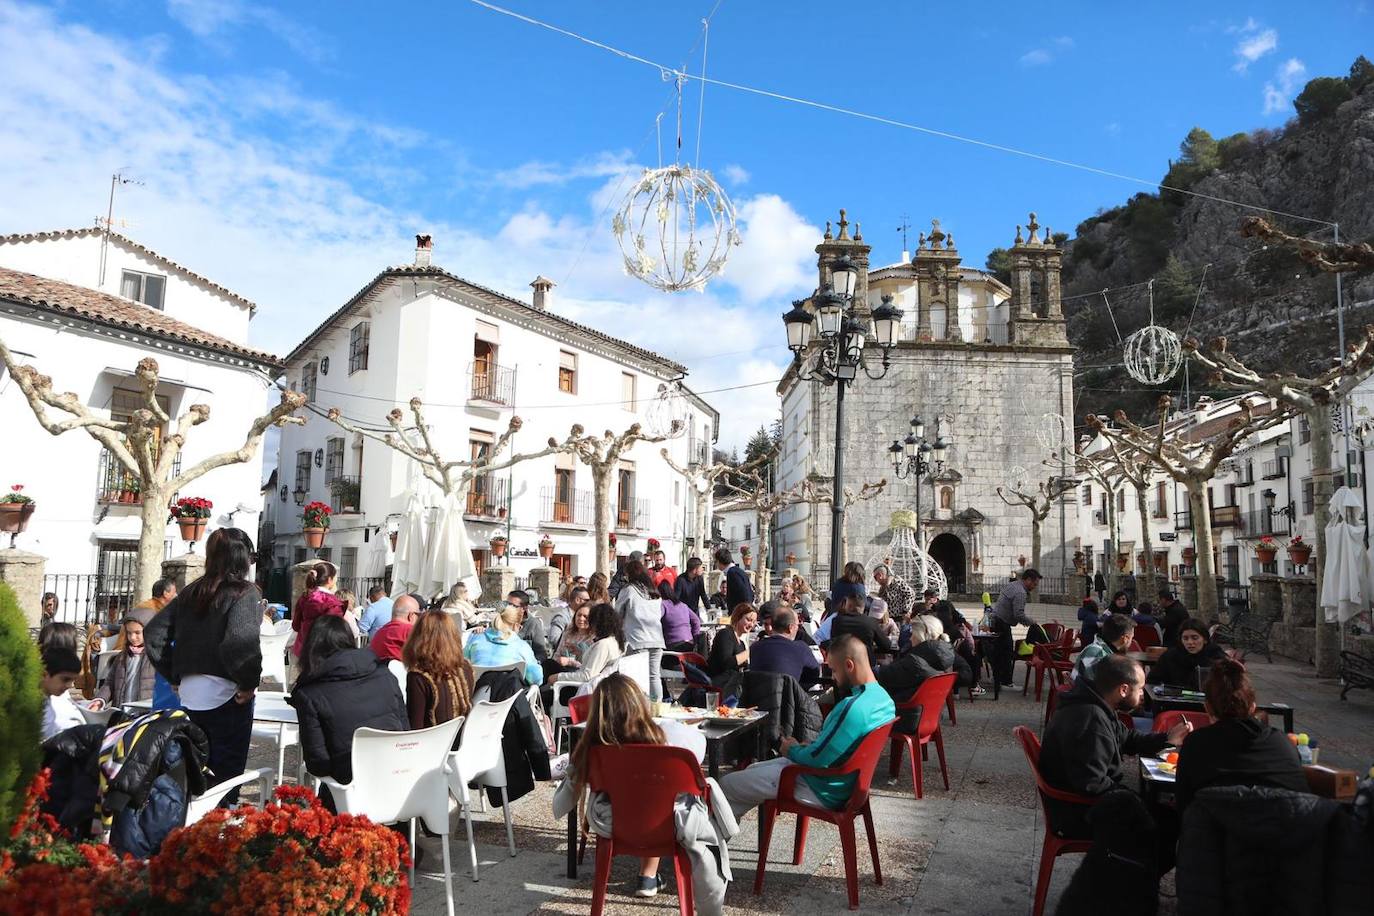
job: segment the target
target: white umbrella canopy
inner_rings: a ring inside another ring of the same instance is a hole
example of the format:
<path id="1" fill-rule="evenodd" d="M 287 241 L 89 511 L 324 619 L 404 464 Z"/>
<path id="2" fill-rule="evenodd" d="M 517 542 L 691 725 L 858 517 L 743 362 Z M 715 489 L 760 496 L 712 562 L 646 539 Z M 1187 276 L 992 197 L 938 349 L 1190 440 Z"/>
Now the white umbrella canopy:
<path id="1" fill-rule="evenodd" d="M 412 480 L 406 494 L 404 515 L 401 519 L 392 575 L 393 582 L 392 598 L 421 589 L 425 571 L 426 541 L 425 508 L 419 492 L 418 482 Z"/>
<path id="2" fill-rule="evenodd" d="M 369 549 L 362 566 L 361 577 L 370 579 L 383 577 L 389 561 L 390 543 L 389 532 L 384 525 L 379 531 L 373 534 Z"/>
<path id="3" fill-rule="evenodd" d="M 1365 610 L 1370 598 L 1370 557 L 1364 545 L 1365 526 L 1351 523 L 1346 520 L 1346 508 L 1361 508 L 1360 499 L 1345 486 L 1336 491 L 1329 504 L 1331 519 L 1326 528 L 1326 557 L 1322 558 L 1323 566 L 1323 585 L 1320 600 L 1327 623 L 1346 621 Z"/>
<path id="4" fill-rule="evenodd" d="M 428 596 L 446 594 L 456 582 L 475 576 L 475 570 L 463 517 L 463 501 L 458 495 L 451 495 L 444 499 L 438 511 L 428 540 L 421 594 Z"/>

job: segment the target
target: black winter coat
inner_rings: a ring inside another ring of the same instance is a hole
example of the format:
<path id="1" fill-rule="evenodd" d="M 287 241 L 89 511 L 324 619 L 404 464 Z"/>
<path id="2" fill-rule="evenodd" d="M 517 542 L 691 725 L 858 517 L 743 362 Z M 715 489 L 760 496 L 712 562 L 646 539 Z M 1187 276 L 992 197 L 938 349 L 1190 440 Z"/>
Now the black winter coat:
<path id="1" fill-rule="evenodd" d="M 98 770 L 98 755 L 106 727 L 97 723 L 65 729 L 42 743 L 43 766 L 52 770 L 48 796 L 41 806 L 42 811 L 55 817 L 64 829 L 78 840 L 91 836 L 92 814 L 99 803 Z"/>
<path id="2" fill-rule="evenodd" d="M 520 693 L 503 727 L 502 748 L 507 782 L 506 795 L 512 802 L 533 791 L 535 781 L 548 781 L 552 779 L 548 748 L 540 727 L 525 695 L 526 686 L 516 673 L 505 671 L 486 672 L 478 681 L 473 697 L 485 687 L 489 692 L 482 698 L 498 702 Z M 498 807 L 502 801 L 500 788 L 488 788 L 488 801 Z"/>
<path id="3" fill-rule="evenodd" d="M 354 732 L 359 726 L 389 731 L 409 731 L 409 720 L 398 682 L 386 664 L 368 649 L 343 649 L 327 659 L 319 669 L 300 676 L 288 700 L 298 713 L 300 744 L 307 770 L 316 777 L 328 777 L 347 785 L 353 778 L 351 754 Z"/>
<path id="4" fill-rule="evenodd" d="M 910 700 L 922 683 L 929 677 L 953 670 L 956 656 L 950 643 L 939 638 L 923 642 L 895 661 L 880 667 L 877 674 L 878 682 L 888 693 L 896 704 Z M 920 714 L 915 710 L 898 712 L 899 720 L 894 729 L 910 734 L 914 732 Z"/>
<path id="5" fill-rule="evenodd" d="M 769 749 L 775 751 L 783 738 L 790 736 L 802 744 L 808 744 L 818 735 L 823 720 L 817 701 L 805 691 L 797 680 L 789 675 L 770 672 L 746 671 L 743 676 L 742 706 L 754 706 L 770 715 L 761 728 Z"/>
<path id="6" fill-rule="evenodd" d="M 1172 685 L 1192 690 L 1200 689 L 1197 679 L 1197 669 L 1202 666 L 1209 666 L 1226 656 L 1224 650 L 1214 643 L 1207 642 L 1197 654 L 1190 653 L 1180 644 L 1174 644 L 1163 653 L 1147 676 L 1148 683 Z"/>
<path id="7" fill-rule="evenodd" d="M 1336 801 L 1278 788 L 1224 787 L 1201 790 L 1183 815 L 1178 849 L 1176 878 L 1179 916 L 1352 916 L 1369 913 L 1374 892 L 1369 865 L 1374 858 L 1374 843 L 1368 834 L 1355 834 L 1350 818 Z"/>
<path id="8" fill-rule="evenodd" d="M 1282 732 L 1253 718 L 1240 719 L 1223 719 L 1189 734 L 1180 748 L 1174 793 L 1177 809 L 1183 811 L 1198 791 L 1209 787 L 1238 785 L 1263 786 L 1307 793 L 1308 786 L 1297 749 Z"/>

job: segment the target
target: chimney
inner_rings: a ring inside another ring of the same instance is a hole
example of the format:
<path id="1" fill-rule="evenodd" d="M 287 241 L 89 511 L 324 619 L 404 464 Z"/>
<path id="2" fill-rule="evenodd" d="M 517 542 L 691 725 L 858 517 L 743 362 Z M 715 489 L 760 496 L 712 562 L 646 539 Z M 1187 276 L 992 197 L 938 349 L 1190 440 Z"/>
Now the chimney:
<path id="1" fill-rule="evenodd" d="M 416 248 L 414 266 L 419 267 L 428 267 L 431 265 L 433 246 L 432 236 L 427 234 L 416 234 Z"/>
<path id="2" fill-rule="evenodd" d="M 551 290 L 555 286 L 554 282 L 540 275 L 530 285 L 534 290 L 532 307 L 542 311 L 547 310 L 552 301 Z"/>

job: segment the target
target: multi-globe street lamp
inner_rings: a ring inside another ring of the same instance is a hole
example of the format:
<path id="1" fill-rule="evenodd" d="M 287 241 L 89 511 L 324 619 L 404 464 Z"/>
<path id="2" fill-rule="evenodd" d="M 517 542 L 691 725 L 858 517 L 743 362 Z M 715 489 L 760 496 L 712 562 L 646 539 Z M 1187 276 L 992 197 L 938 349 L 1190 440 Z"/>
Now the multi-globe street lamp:
<path id="1" fill-rule="evenodd" d="M 934 443 L 925 438 L 925 425 L 921 417 L 917 416 L 910 421 L 910 431 L 903 440 L 894 439 L 888 451 L 892 456 L 894 472 L 899 479 L 914 478 L 916 483 L 916 541 L 918 547 L 922 547 L 921 534 L 921 500 L 922 484 L 944 471 L 948 442 L 939 432 L 938 419 Z"/>
<path id="2" fill-rule="evenodd" d="M 867 323 L 854 313 L 854 299 L 860 269 L 847 254 L 829 262 L 830 285 L 812 296 L 810 310 L 804 300 L 794 301 L 792 309 L 783 315 L 789 347 L 793 353 L 793 365 L 801 381 L 817 380 L 836 387 L 830 576 L 837 577 L 843 564 L 841 553 L 845 507 L 843 491 L 844 413 L 844 388 L 856 380 L 860 369 L 872 380 L 885 377 L 890 365 L 890 352 L 895 344 L 902 311 L 894 305 L 891 295 L 885 295 Z M 864 357 L 870 336 L 882 353 L 881 369 L 874 372 Z"/>

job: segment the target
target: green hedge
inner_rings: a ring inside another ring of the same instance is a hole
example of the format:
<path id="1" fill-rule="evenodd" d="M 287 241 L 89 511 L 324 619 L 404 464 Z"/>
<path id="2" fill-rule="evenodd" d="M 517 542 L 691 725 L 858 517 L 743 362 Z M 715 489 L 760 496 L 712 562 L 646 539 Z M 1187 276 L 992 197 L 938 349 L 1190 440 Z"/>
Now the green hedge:
<path id="1" fill-rule="evenodd" d="M 41 688 L 42 666 L 37 647 L 30 637 L 28 624 L 12 590 L 0 581 L 0 837 L 7 837 L 14 819 L 22 809 L 26 790 L 41 761 L 40 743 L 42 711 L 45 700 Z"/>

